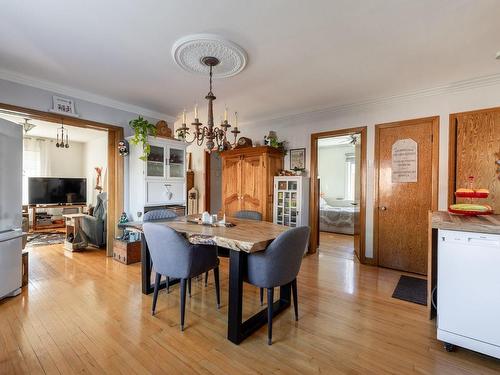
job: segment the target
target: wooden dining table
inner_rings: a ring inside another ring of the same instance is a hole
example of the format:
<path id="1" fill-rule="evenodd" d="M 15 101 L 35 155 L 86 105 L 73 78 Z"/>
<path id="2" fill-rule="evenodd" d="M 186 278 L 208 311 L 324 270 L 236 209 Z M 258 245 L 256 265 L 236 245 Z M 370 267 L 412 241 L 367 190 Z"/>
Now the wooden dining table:
<path id="1" fill-rule="evenodd" d="M 267 323 L 267 309 L 262 310 L 245 321 L 242 321 L 243 285 L 247 256 L 252 253 L 264 251 L 275 238 L 289 228 L 268 222 L 243 219 L 229 218 L 225 220 L 235 226 L 231 227 L 203 225 L 192 222 L 197 216 L 186 216 L 168 220 L 160 220 L 155 222 L 169 227 L 184 235 L 190 243 L 214 245 L 229 249 L 229 283 L 227 339 L 237 345 L 254 332 Z M 152 281 L 153 266 L 145 237 L 142 235 L 141 265 L 142 285 L 142 293 L 147 294 L 153 293 L 154 288 Z M 273 303 L 273 318 L 291 305 L 291 289 L 290 285 L 280 287 L 279 299 Z M 120 224 L 122 228 L 134 229 L 142 232 L 143 221 Z M 161 290 L 167 286 L 163 281 L 160 285 Z M 176 282 L 171 280 L 170 285 Z"/>

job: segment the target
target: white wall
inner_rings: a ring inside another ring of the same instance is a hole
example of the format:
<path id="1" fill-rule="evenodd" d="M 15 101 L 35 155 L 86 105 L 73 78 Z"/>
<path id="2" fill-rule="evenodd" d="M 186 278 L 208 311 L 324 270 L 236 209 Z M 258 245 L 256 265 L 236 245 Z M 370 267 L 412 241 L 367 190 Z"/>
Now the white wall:
<path id="1" fill-rule="evenodd" d="M 432 116 L 440 116 L 439 163 L 439 209 L 447 209 L 448 167 L 448 136 L 449 114 L 453 113 L 500 106 L 500 82 L 496 80 L 471 80 L 458 83 L 432 90 L 428 90 L 410 95 L 404 95 L 352 106 L 303 114 L 253 123 L 247 123 L 242 126 L 242 135 L 260 141 L 269 130 L 276 130 L 280 140 L 287 140 L 289 148 L 306 148 L 306 166 L 310 167 L 310 133 L 364 126 L 368 126 L 367 135 L 367 169 L 366 226 L 366 257 L 373 257 L 373 230 L 374 174 L 373 162 L 374 158 L 374 130 L 375 124 Z M 199 159 L 193 158 L 193 168 L 203 175 L 203 164 L 198 164 Z M 198 189 L 203 192 L 203 180 L 199 178 L 196 182 Z M 288 155 L 285 159 L 285 166 L 289 166 Z"/>
<path id="2" fill-rule="evenodd" d="M 96 185 L 96 174 L 95 167 L 99 167 L 103 168 L 102 175 L 102 179 L 100 183 L 101 187 L 103 187 L 103 191 L 107 191 L 107 144 L 108 142 L 107 133 L 104 133 L 103 137 L 97 138 L 84 144 L 83 153 L 83 171 L 84 175 L 87 179 L 87 204 L 95 205 L 98 192 L 94 189 Z"/>
<path id="3" fill-rule="evenodd" d="M 85 177 L 84 168 L 83 157 L 84 143 L 76 142 L 70 142 L 70 147 L 62 149 L 55 146 L 56 141 L 52 139 L 48 139 L 45 141 L 50 143 L 47 148 L 47 158 L 50 172 L 48 177 L 55 177 L 78 178 Z"/>
<path id="4" fill-rule="evenodd" d="M 324 193 L 324 198 L 328 204 L 333 205 L 338 199 L 345 199 L 346 175 L 346 153 L 354 153 L 354 145 L 335 145 L 337 146 L 322 147 L 318 149 L 318 173 L 321 183 L 321 193 Z"/>

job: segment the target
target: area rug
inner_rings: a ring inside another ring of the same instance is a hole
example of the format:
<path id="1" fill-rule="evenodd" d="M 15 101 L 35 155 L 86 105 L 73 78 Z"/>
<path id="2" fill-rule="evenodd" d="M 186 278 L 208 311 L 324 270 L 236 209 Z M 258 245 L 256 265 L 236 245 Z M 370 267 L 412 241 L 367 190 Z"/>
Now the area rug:
<path id="1" fill-rule="evenodd" d="M 392 297 L 414 303 L 426 306 L 427 304 L 427 280 L 410 276 L 402 275 L 393 293 Z"/>
<path id="2" fill-rule="evenodd" d="M 65 237 L 65 233 L 61 232 L 44 232 L 42 233 L 32 233 L 28 235 L 27 242 L 27 246 L 31 246 L 33 247 L 40 246 L 44 246 L 64 243 Z"/>

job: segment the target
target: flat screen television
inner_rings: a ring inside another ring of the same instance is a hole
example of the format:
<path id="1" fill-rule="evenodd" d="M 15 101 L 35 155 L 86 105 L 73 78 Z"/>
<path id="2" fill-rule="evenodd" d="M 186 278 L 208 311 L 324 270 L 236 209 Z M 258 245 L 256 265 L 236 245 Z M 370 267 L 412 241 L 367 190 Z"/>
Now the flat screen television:
<path id="1" fill-rule="evenodd" d="M 86 204 L 87 198 L 87 185 L 86 178 L 64 178 L 42 177 L 28 177 L 28 200 L 30 205 L 46 205 L 69 204 Z"/>

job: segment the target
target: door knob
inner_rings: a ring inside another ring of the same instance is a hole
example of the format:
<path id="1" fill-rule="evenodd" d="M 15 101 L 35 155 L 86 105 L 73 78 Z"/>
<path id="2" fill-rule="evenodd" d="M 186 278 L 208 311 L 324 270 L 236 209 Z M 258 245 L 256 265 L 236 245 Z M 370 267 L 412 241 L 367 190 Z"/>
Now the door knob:
<path id="1" fill-rule="evenodd" d="M 388 209 L 384 206 L 382 206 L 379 208 L 383 211 L 387 210 Z"/>

